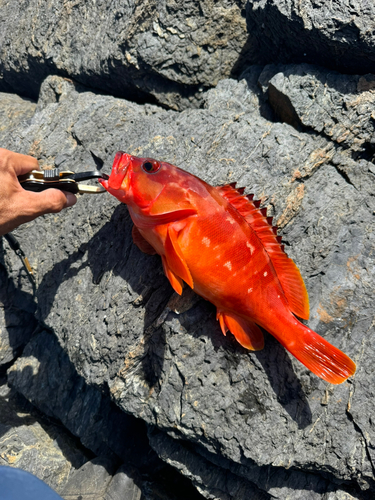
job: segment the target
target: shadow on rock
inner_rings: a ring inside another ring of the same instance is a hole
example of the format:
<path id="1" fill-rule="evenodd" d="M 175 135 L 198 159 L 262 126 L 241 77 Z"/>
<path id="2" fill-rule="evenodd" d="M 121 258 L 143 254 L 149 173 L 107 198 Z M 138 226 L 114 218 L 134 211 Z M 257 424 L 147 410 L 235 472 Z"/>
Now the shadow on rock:
<path id="1" fill-rule="evenodd" d="M 303 387 L 299 378 L 295 373 L 289 357 L 284 347 L 279 344 L 270 334 L 265 334 L 265 347 L 262 351 L 258 351 L 254 353 L 259 361 L 268 377 L 270 384 L 274 391 L 278 401 L 297 424 L 300 429 L 304 429 L 312 423 L 312 413 Z"/>
<path id="2" fill-rule="evenodd" d="M 108 473 L 112 475 L 123 460 L 126 474 L 136 482 L 147 481 L 150 487 L 163 487 L 163 479 L 168 478 L 165 488 L 175 488 L 173 499 L 182 482 L 187 488 L 187 495 L 180 498 L 201 498 L 184 478 L 170 466 L 160 460 L 149 444 L 145 422 L 121 411 L 111 400 L 109 395 L 86 383 L 78 373 L 54 335 L 46 331 L 40 331 L 27 345 L 22 356 L 9 371 L 8 376 L 9 385 L 24 395 L 47 416 L 57 419 L 90 450 L 99 456 Z"/>
<path id="3" fill-rule="evenodd" d="M 82 243 L 76 251 L 72 253 L 65 259 L 55 264 L 53 268 L 44 275 L 37 291 L 37 295 L 39 307 L 38 314 L 40 320 L 45 321 L 54 305 L 55 297 L 61 284 L 75 277 L 85 268 L 89 267 L 92 275 L 92 282 L 96 285 L 100 285 L 104 276 L 112 275 L 121 277 L 128 285 L 129 294 L 128 301 L 136 308 L 142 306 L 145 311 L 143 328 L 145 338 L 144 353 L 142 360 L 145 380 L 150 387 L 154 386 L 159 380 L 163 362 L 165 342 L 165 335 L 157 321 L 164 308 L 173 292 L 163 273 L 159 256 L 151 256 L 143 254 L 133 243 L 131 233 L 132 223 L 126 207 L 118 204 L 110 219 L 87 243 Z M 123 307 L 127 307 L 126 301 Z"/>
<path id="4" fill-rule="evenodd" d="M 123 461 L 130 461 L 139 467 L 153 455 L 149 446 L 144 422 L 121 411 L 110 399 L 109 395 L 104 394 L 95 387 L 87 385 L 83 378 L 77 373 L 75 368 L 53 334 L 46 331 L 42 331 L 33 337 L 26 347 L 22 356 L 8 372 L 8 379 L 9 385 L 25 396 L 40 410 L 49 417 L 57 418 L 70 432 L 79 437 L 84 446 L 88 448 L 98 455 L 117 460 L 119 456 Z"/>
<path id="5" fill-rule="evenodd" d="M 22 349 L 30 339 L 34 331 L 37 326 L 37 322 L 35 318 L 36 304 L 32 293 L 28 293 L 15 286 L 14 281 L 8 277 L 6 269 L 2 258 L 4 251 L 2 244 L 2 239 L 0 238 L 0 320 L 0 374 L 6 370 L 6 369 L 20 353 Z"/>
<path id="6" fill-rule="evenodd" d="M 17 450 L 16 461 L 12 463 L 11 455 L 9 463 L 21 468 L 25 460 L 29 462 L 35 460 L 47 461 L 56 455 L 55 446 L 47 447 L 48 438 L 52 442 L 57 444 L 66 460 L 75 468 L 79 468 L 93 454 L 82 447 L 81 443 L 57 422 L 44 415 L 19 392 L 7 385 L 7 379 L 0 379 L 0 438 L 7 436 L 1 440 L 1 456 L 7 464 L 9 445 L 12 450 Z M 24 370 L 26 379 L 32 381 L 33 377 L 32 368 L 27 366 Z M 34 445 L 36 455 L 30 455 L 30 450 Z M 52 456 L 44 455 L 47 448 Z M 46 434 L 40 433 L 40 427 L 44 430 Z"/>
<path id="7" fill-rule="evenodd" d="M 248 2 L 246 9 L 247 30 L 249 34 L 247 45 L 252 45 L 251 61 L 259 64 L 278 63 L 309 63 L 318 64 L 343 73 L 360 74 L 373 73 L 375 69 L 374 55 L 370 44 L 365 40 L 353 17 L 350 22 L 338 19 L 333 35 L 327 25 L 316 27 L 321 22 L 312 22 L 310 27 L 306 30 L 306 22 L 311 22 L 311 10 L 307 9 L 305 15 L 285 14 L 276 3 L 266 2 L 259 8 L 253 9 L 254 2 Z M 333 13 L 329 12 L 326 18 L 336 17 Z M 268 29 L 263 28 L 268 25 Z"/>

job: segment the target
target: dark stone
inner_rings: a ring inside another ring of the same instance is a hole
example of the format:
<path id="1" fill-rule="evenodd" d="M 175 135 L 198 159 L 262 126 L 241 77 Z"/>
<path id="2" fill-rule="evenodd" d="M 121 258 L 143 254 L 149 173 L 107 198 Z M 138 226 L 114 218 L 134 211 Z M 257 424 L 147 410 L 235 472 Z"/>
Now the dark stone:
<path id="1" fill-rule="evenodd" d="M 30 295 L 18 288 L 16 283 L 8 279 L 7 271 L 1 261 L 1 253 L 0 254 L 0 374 L 8 367 L 11 362 L 15 360 L 31 337 L 37 325 L 37 321 L 34 315 L 36 310 L 36 306 Z M 0 252 L 12 253 L 12 252 L 2 237 L 0 243 Z"/>
<path id="2" fill-rule="evenodd" d="M 33 472 L 55 488 L 64 499 L 74 499 L 80 496 L 94 499 L 105 496 L 106 500 L 115 500 L 120 494 L 134 495 L 134 500 L 138 500 L 140 489 L 137 484 L 141 485 L 145 495 L 145 500 L 171 499 L 183 481 L 171 466 L 164 464 L 149 446 L 146 426 L 142 421 L 124 413 L 112 403 L 108 395 L 85 383 L 84 379 L 77 374 L 75 368 L 59 345 L 55 337 L 50 333 L 43 331 L 34 336 L 25 349 L 22 356 L 8 371 L 8 382 L 25 396 L 46 415 L 60 422 L 88 448 L 99 456 L 78 466 L 75 460 L 75 469 L 62 482 L 56 474 L 53 461 L 48 465 L 38 457 L 34 462 Z M 200 496 L 188 484 L 186 488 L 189 500 L 199 500 Z M 29 471 L 30 467 L 17 457 L 17 465 Z M 49 456 L 46 451 L 42 457 L 49 461 L 54 451 L 47 448 Z M 42 477 L 39 469 L 43 466 L 51 477 Z M 13 421 L 8 420 L 11 429 Z M 118 468 L 121 461 L 126 462 Z"/>
<path id="3" fill-rule="evenodd" d="M 8 371 L 8 382 L 26 397 L 45 414 L 61 421 L 68 430 L 79 437 L 84 446 L 90 449 L 101 457 L 115 461 L 119 458 L 140 467 L 147 468 L 152 462 L 152 454 L 149 449 L 144 423 L 121 411 L 111 402 L 108 396 L 94 387 L 86 385 L 84 379 L 77 374 L 76 370 L 66 354 L 59 345 L 54 335 L 45 331 L 37 334 L 28 344 L 24 350 L 23 355 Z M 58 365 L 58 371 L 56 367 L 56 361 Z"/>
<path id="4" fill-rule="evenodd" d="M 48 215 L 15 231 L 37 273 L 36 318 L 51 331 L 34 337 L 8 373 L 11 384 L 45 412 L 56 416 L 88 446 L 96 446 L 97 454 L 122 456 L 123 449 L 118 444 L 123 427 L 112 423 L 132 415 L 157 428 L 162 438 L 151 441 L 161 457 L 190 477 L 207 499 L 219 491 L 236 498 L 236 477 L 244 489 L 275 498 L 332 498 L 370 498 L 374 483 L 372 448 L 373 435 L 373 350 L 371 340 L 375 283 L 373 218 L 374 208 L 372 163 L 365 157 L 355 161 L 354 140 L 341 147 L 328 133 L 320 134 L 315 124 L 293 127 L 278 120 L 261 88 L 272 86 L 288 98 L 298 117 L 297 99 L 275 79 L 273 70 L 266 77 L 261 67 L 251 67 L 240 82 L 226 80 L 204 95 L 205 108 L 179 113 L 86 92 L 66 80 L 50 76 L 43 85 L 37 110 L 29 125 L 19 125 L 16 133 L 5 135 L 4 146 L 39 157 L 42 166 L 56 162 L 75 170 L 90 169 L 102 162 L 102 170 L 109 174 L 115 150 L 171 161 L 213 184 L 236 181 L 250 189 L 275 218 L 288 252 L 302 272 L 310 297 L 312 328 L 350 355 L 359 364 L 355 378 L 339 386 L 328 386 L 286 353 L 282 346 L 267 334 L 265 349 L 257 353 L 246 352 L 230 336 L 222 337 L 212 305 L 187 293 L 177 299 L 163 274 L 159 256 L 145 256 L 132 244 L 130 219 L 126 208 L 108 195 L 82 196 L 75 207 L 57 215 Z M 25 294 L 31 294 L 17 258 L 8 252 L 3 258 L 12 283 Z M 197 463 L 205 467 L 205 479 L 197 479 Z M 343 100 L 348 93 L 335 87 L 336 96 Z M 223 470 L 229 470 L 227 484 L 222 478 Z M 35 376 L 34 363 L 44 366 Z M 353 79 L 346 76 L 350 94 Z M 181 443 L 189 452 L 185 461 Z M 116 406 L 108 404 L 108 393 Z M 368 120 L 363 133 L 368 134 Z"/>
<path id="5" fill-rule="evenodd" d="M 71 473 L 76 469 L 80 468 L 84 462 L 88 460 L 86 452 L 72 436 L 60 425 L 51 421 L 40 413 L 26 400 L 8 386 L 4 378 L 0 382 L 0 465 L 12 466 L 29 472 L 45 482 L 55 490 L 61 489 L 66 483 Z"/>
<path id="6" fill-rule="evenodd" d="M 375 38 L 373 30 L 369 29 L 375 16 L 375 8 L 371 2 L 363 2 L 356 0 L 349 2 L 326 2 L 322 0 L 297 3 L 290 0 L 248 0 L 246 7 L 246 14 L 249 37 L 249 43 L 252 47 L 252 62 L 265 63 L 310 63 L 322 65 L 339 72 L 358 74 L 375 73 Z"/>
<path id="7" fill-rule="evenodd" d="M 62 3 L 58 0 L 42 6 L 35 0 L 25 2 L 14 1 L 3 4 L 0 13 L 0 91 L 13 92 L 37 99 L 41 82 L 48 76 L 56 74 L 74 79 L 90 88 L 141 102 L 158 102 L 165 106 L 177 109 L 200 105 L 202 89 L 216 85 L 219 80 L 239 70 L 245 61 L 247 33 L 245 15 L 245 1 L 211 0 L 202 4 L 193 1 L 161 2 L 154 0 L 139 3 L 134 0 L 107 3 L 102 1 L 91 4 Z"/>
<path id="8" fill-rule="evenodd" d="M 103 498 L 110 483 L 114 472 L 112 462 L 102 458 L 97 458 L 87 462 L 71 476 L 60 493 L 65 500 L 75 500 L 81 498 L 89 500 L 95 500 L 99 498 Z"/>
<path id="9" fill-rule="evenodd" d="M 116 472 L 111 481 L 108 487 L 105 495 L 103 500 L 140 500 L 141 496 L 141 491 L 132 478 L 128 474 L 127 468 L 125 466 L 121 466 Z"/>
<path id="10" fill-rule="evenodd" d="M 306 131 L 311 131 L 326 137 L 337 147 L 346 151 L 355 161 L 363 158 L 371 161 L 375 153 L 374 114 L 374 106 L 375 98 L 373 90 L 375 86 L 375 75 L 355 76 L 343 75 L 334 71 L 328 72 L 321 68 L 305 64 L 285 67 L 271 65 L 264 70 L 268 81 L 268 93 L 269 101 L 278 117 L 283 121 Z M 274 76 L 270 77 L 273 72 Z"/>

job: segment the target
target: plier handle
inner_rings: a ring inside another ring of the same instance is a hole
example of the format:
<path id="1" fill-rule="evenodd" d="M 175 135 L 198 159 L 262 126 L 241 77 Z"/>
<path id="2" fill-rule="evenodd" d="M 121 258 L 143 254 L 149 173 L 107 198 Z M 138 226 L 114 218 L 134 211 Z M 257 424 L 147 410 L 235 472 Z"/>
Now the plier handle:
<path id="1" fill-rule="evenodd" d="M 39 192 L 49 188 L 55 188 L 75 194 L 80 193 L 101 193 L 107 191 L 101 186 L 95 186 L 80 184 L 79 182 L 91 179 L 104 178 L 104 179 L 109 177 L 107 175 L 96 170 L 76 173 L 71 171 L 54 168 L 55 169 L 39 170 L 34 170 L 18 178 L 20 183 L 23 188 L 30 191 Z"/>

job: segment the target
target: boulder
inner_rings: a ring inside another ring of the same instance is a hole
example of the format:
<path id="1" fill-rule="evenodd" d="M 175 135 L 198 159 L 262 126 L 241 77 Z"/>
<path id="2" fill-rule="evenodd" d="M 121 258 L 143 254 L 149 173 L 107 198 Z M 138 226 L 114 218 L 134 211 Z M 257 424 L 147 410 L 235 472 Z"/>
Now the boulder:
<path id="1" fill-rule="evenodd" d="M 214 87 L 223 78 L 236 77 L 250 64 L 287 63 L 314 63 L 346 73 L 364 74 L 375 73 L 374 34 L 371 30 L 375 10 L 371 2 L 350 1 L 329 3 L 322 1 L 297 3 L 290 0 L 210 0 L 204 2 L 173 0 L 137 2 L 136 0 L 86 3 L 50 1 L 41 5 L 37 0 L 23 1 L 1 1 L 0 18 L 0 91 L 15 93 L 37 100 L 42 81 L 49 75 L 58 75 L 74 79 L 91 89 L 141 102 L 156 102 L 165 107 L 177 110 L 201 106 L 204 90 Z"/>
<path id="2" fill-rule="evenodd" d="M 182 2 L 149 0 L 140 3 L 134 0 L 86 3 L 52 1 L 42 5 L 36 0 L 21 2 L 15 0 L 11 2 L 1 2 L 0 17 L 0 91 L 13 92 L 36 99 L 42 82 L 46 76 L 56 74 L 72 78 L 92 89 L 144 102 L 157 102 L 165 106 L 177 109 L 200 105 L 202 89 L 216 85 L 219 80 L 241 70 L 245 61 L 247 36 L 245 13 L 245 0 L 235 2 L 210 0 L 200 4 L 192 0 Z"/>
<path id="3" fill-rule="evenodd" d="M 17 392 L 10 389 L 3 376 L 0 380 L 0 465 L 20 468 L 35 475 L 56 490 L 63 488 L 68 481 L 71 473 L 78 469 L 89 459 L 84 449 L 75 438 L 59 424 L 50 420 L 40 413 Z"/>
<path id="4" fill-rule="evenodd" d="M 375 14 L 375 6 L 370 2 L 362 2 L 357 0 L 338 2 L 313 1 L 295 2 L 291 0 L 248 0 L 246 7 L 246 14 L 249 39 L 248 44 L 252 46 L 253 61 L 268 63 L 309 63 L 318 64 L 341 72 L 361 75 L 375 72 L 375 38 L 373 30 L 369 29 Z"/>
<path id="5" fill-rule="evenodd" d="M 164 276 L 159 256 L 143 255 L 131 241 L 131 222 L 126 207 L 108 194 L 81 196 L 76 206 L 57 215 L 47 215 L 14 231 L 38 276 L 35 297 L 18 258 L 3 245 L 3 265 L 13 286 L 9 301 L 18 304 L 15 289 L 35 305 L 35 318 L 42 330 L 29 341 L 23 353 L 9 369 L 8 382 L 45 413 L 58 419 L 98 455 L 117 455 L 127 462 L 127 446 L 108 423 L 130 416 L 147 423 L 149 443 L 160 458 L 185 475 L 205 498 L 236 499 L 251 498 L 330 499 L 371 498 L 374 486 L 373 462 L 374 427 L 372 422 L 374 377 L 372 370 L 375 355 L 370 338 L 374 330 L 373 297 L 375 287 L 373 165 L 371 161 L 369 108 L 365 108 L 363 128 L 358 130 L 359 107 L 345 115 L 347 139 L 340 142 L 318 118 L 325 104 L 319 84 L 315 112 L 307 116 L 310 99 L 307 89 L 316 76 L 317 68 L 250 66 L 239 81 L 228 78 L 203 95 L 204 108 L 179 112 L 86 91 L 66 78 L 51 76 L 44 81 L 34 116 L 4 136 L 4 147 L 37 156 L 42 166 L 59 166 L 77 171 L 98 168 L 109 174 L 116 150 L 167 160 L 215 185 L 236 181 L 261 200 L 278 225 L 288 253 L 300 268 L 310 296 L 311 316 L 308 325 L 347 353 L 358 364 L 354 378 L 339 386 L 331 386 L 314 376 L 267 334 L 264 351 L 254 353 L 245 350 L 229 335 L 224 338 L 215 319 L 215 307 L 187 290 L 177 297 Z M 319 69 L 325 92 L 335 100 L 365 103 L 370 91 L 354 86 L 353 77 L 341 75 L 342 87 L 332 84 L 327 71 Z M 279 102 L 286 102 L 296 121 L 286 120 Z M 298 71 L 300 98 L 290 81 Z M 334 123 L 339 107 L 325 109 Z M 73 391 L 81 383 L 76 399 Z"/>

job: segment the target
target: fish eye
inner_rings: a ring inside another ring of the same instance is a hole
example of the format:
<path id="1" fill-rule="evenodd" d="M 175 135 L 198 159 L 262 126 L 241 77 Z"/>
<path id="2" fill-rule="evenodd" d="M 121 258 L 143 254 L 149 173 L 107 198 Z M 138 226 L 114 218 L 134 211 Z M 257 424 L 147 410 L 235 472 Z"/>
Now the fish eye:
<path id="1" fill-rule="evenodd" d="M 146 160 L 142 165 L 143 170 L 148 173 L 154 173 L 158 171 L 160 169 L 161 165 L 157 160 Z"/>

